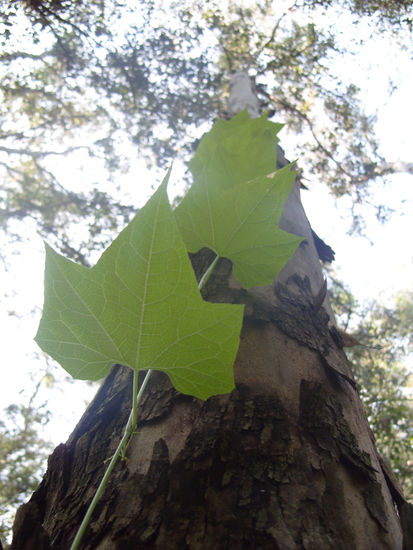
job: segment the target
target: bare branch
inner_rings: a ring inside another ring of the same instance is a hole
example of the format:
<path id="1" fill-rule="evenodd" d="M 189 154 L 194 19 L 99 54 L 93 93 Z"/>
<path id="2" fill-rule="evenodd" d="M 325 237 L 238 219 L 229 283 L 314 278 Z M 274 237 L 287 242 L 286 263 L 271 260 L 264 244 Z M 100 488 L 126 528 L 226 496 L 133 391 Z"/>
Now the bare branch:
<path id="1" fill-rule="evenodd" d="M 27 52 L 19 51 L 14 52 L 10 53 L 5 53 L 0 56 L 0 62 L 8 62 L 13 61 L 17 59 L 26 59 L 39 60 L 43 60 L 45 56 L 51 55 L 52 52 L 50 50 L 44 52 L 40 54 L 32 54 Z"/>
<path id="2" fill-rule="evenodd" d="M 413 175 L 413 163 L 409 162 L 399 161 L 389 162 L 383 163 L 380 167 L 380 169 L 383 174 L 390 173 L 407 173 Z"/>
<path id="3" fill-rule="evenodd" d="M 63 151 L 30 151 L 26 149 L 12 148 L 5 147 L 0 145 L 0 150 L 8 154 L 12 154 L 25 155 L 32 157 L 34 159 L 40 158 L 52 155 L 58 155 L 60 156 L 68 154 L 77 150 L 84 149 L 89 150 L 89 146 L 74 146 L 67 149 Z"/>
<path id="4" fill-rule="evenodd" d="M 338 169 L 348 177 L 354 181 L 354 175 L 349 173 L 337 159 L 333 155 L 321 142 L 315 132 L 313 124 L 309 117 L 303 113 L 298 109 L 292 105 L 282 100 L 276 98 L 269 93 L 268 95 L 273 103 L 277 103 L 282 106 L 286 110 L 292 112 L 302 120 L 306 123 L 309 128 L 312 135 L 318 146 L 329 159 L 336 165 Z"/>
<path id="5" fill-rule="evenodd" d="M 266 48 L 270 46 L 273 41 L 274 41 L 275 35 L 281 23 L 281 22 L 287 14 L 286 10 L 277 21 L 274 26 L 271 33 L 270 37 L 257 51 L 256 55 L 257 59 Z"/>

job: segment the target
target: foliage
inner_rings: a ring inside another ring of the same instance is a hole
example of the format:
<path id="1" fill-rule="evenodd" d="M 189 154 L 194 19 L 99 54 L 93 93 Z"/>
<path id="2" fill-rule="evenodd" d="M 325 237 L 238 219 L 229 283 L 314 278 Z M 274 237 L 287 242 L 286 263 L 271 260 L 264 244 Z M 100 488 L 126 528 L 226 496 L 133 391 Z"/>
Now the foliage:
<path id="1" fill-rule="evenodd" d="M 165 371 L 178 391 L 205 399 L 213 394 L 229 392 L 234 387 L 232 365 L 238 348 L 242 319 L 242 306 L 206 303 L 202 300 L 188 256 L 166 194 L 169 173 L 160 188 L 107 249 L 93 268 L 77 265 L 59 255 L 47 245 L 45 279 L 45 302 L 36 342 L 75 378 L 96 380 L 104 377 L 115 362 L 127 365 L 135 371 L 152 369 Z M 216 255 L 215 262 L 224 255 L 234 263 L 234 275 L 246 286 L 268 284 L 283 267 L 303 239 L 278 229 L 277 225 L 296 176 L 287 167 L 274 174 L 275 158 L 271 164 L 262 150 L 275 151 L 277 126 L 263 117 L 252 121 L 245 110 L 229 122 L 218 121 L 202 141 L 192 167 L 196 179 L 193 186 L 176 211 L 178 223 L 184 227 L 183 236 L 202 234 L 206 228 L 206 241 L 191 241 L 190 250 L 195 252 L 208 245 Z M 241 163 L 239 156 L 243 150 L 242 144 L 250 152 Z M 191 222 L 189 232 L 180 221 L 183 217 Z M 251 242 L 251 223 L 257 229 Z M 243 171 L 244 163 L 255 168 Z M 196 201 L 186 201 L 196 193 Z M 231 170 L 236 161 L 239 171 Z"/>
<path id="2" fill-rule="evenodd" d="M 38 383 L 32 396 L 24 403 L 10 405 L 4 409 L 0 425 L 0 538 L 4 541 L 10 533 L 15 509 L 26 501 L 29 495 L 37 486 L 44 467 L 44 463 L 52 447 L 50 442 L 43 439 L 41 435 L 49 420 L 50 413 L 44 404 L 40 406 L 35 401 L 39 387 Z"/>
<path id="3" fill-rule="evenodd" d="M 320 6 L 329 7 L 336 4 L 342 5 L 353 13 L 362 16 L 375 16 L 379 23 L 398 27 L 403 25 L 407 25 L 411 28 L 413 17 L 413 0 L 325 0 L 306 0 L 306 3 L 311 6 Z"/>
<path id="4" fill-rule="evenodd" d="M 408 17 L 411 13 L 413 4 L 412 0 L 305 0 L 311 6 L 333 6 L 337 4 L 342 5 L 346 8 L 359 15 L 378 15 L 382 20 L 390 22 L 392 24 L 399 24 L 412 21 Z M 25 0 L 27 12 L 31 15 L 32 20 L 43 24 L 54 19 L 61 19 L 62 16 L 72 15 L 74 11 L 79 9 L 81 3 L 80 0 Z M 10 0 L 8 4 L 12 7 L 13 5 L 17 4 L 17 0 Z"/>
<path id="5" fill-rule="evenodd" d="M 75 378 L 98 380 L 107 375 L 112 365 L 119 362 L 135 370 L 157 369 L 166 372 L 178 390 L 203 398 L 218 393 L 225 393 L 233 388 L 232 364 L 235 357 L 242 320 L 242 307 L 221 304 L 217 307 L 202 300 L 185 248 L 180 238 L 166 194 L 167 178 L 160 188 L 108 248 L 93 268 L 87 268 L 70 262 L 47 247 L 46 257 L 45 300 L 42 319 L 36 338 L 37 343 L 56 360 Z"/>
<path id="6" fill-rule="evenodd" d="M 413 342 L 411 330 L 413 323 L 413 292 L 407 292 L 397 295 L 393 307 L 385 307 L 376 302 L 361 306 L 355 300 L 349 289 L 333 278 L 333 285 L 330 295 L 340 323 L 346 329 L 362 344 L 346 350 L 352 366 L 366 410 L 370 425 L 375 436 L 378 449 L 389 463 L 400 481 L 408 498 L 413 499 L 413 401 L 411 364 L 409 372 L 408 361 L 413 351 Z"/>
<path id="7" fill-rule="evenodd" d="M 296 175 L 289 165 L 274 174 L 276 167 L 275 145 L 280 125 L 268 123 L 263 125 L 263 117 L 251 121 L 246 110 L 228 122 L 218 120 L 210 132 L 204 136 L 190 165 L 194 178 L 194 183 L 176 210 L 177 221 L 189 252 L 195 252 L 206 246 L 219 256 L 230 258 L 233 263 L 233 274 L 246 287 L 269 285 L 280 271 L 302 239 L 275 227 L 279 223 L 284 205 L 292 188 Z"/>
<path id="8" fill-rule="evenodd" d="M 130 4 L 114 0 L 78 2 L 13 2 L 3 1 L 3 41 L 0 55 L 2 80 L 1 117 L 4 122 L 0 136 L 0 163 L 5 181 L 0 199 L 0 219 L 2 227 L 11 233 L 15 226 L 10 222 L 31 217 L 36 220 L 38 231 L 62 253 L 87 265 L 90 251 L 105 247 L 112 235 L 130 219 L 133 210 L 118 198 L 122 195 L 114 182 L 139 155 L 164 168 L 178 152 L 185 160 L 201 125 L 224 113 L 229 71 L 247 69 L 256 80 L 257 91 L 266 107 L 276 112 L 298 136 L 296 154 L 307 159 L 302 167 L 305 177 L 323 180 L 337 196 L 349 195 L 354 203 L 361 203 L 369 193 L 369 182 L 389 171 L 378 154 L 372 128 L 373 120 L 364 115 L 357 97 L 358 89 L 355 83 L 342 83 L 331 70 L 334 59 L 341 55 L 332 35 L 317 28 L 311 17 L 294 5 L 284 12 L 275 12 L 271 2 L 261 0 L 248 8 L 229 2 L 226 8 L 216 1 L 200 2 L 195 14 L 191 2 L 170 2 L 166 4 L 151 0 Z M 92 188 L 67 179 L 65 166 L 82 166 L 86 159 L 98 176 Z M 71 233 L 82 221 L 94 239 L 75 242 Z"/>

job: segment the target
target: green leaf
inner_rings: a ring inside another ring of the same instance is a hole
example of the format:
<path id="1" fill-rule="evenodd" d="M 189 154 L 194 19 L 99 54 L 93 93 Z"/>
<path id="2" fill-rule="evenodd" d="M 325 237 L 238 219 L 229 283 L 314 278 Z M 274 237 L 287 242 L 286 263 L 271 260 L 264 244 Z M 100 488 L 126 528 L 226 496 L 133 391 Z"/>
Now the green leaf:
<path id="1" fill-rule="evenodd" d="M 175 211 L 180 230 L 189 251 L 194 253 L 203 247 L 211 248 L 218 256 L 229 258 L 233 263 L 234 276 L 246 287 L 270 284 L 287 262 L 303 239 L 279 229 L 278 225 L 284 206 L 295 180 L 295 174 L 288 166 L 272 174 L 267 171 L 275 167 L 275 129 L 265 117 L 250 120 L 247 114 L 242 113 L 230 121 L 220 121 L 201 142 L 195 160 L 191 166 L 195 182 Z M 249 136 L 250 148 L 245 140 L 245 135 Z M 242 153 L 237 148 L 241 141 Z"/>
<path id="2" fill-rule="evenodd" d="M 266 175 L 276 170 L 276 144 L 279 140 L 276 136 L 283 126 L 282 124 L 269 122 L 266 115 L 251 120 L 246 109 L 228 121 L 219 118 L 210 131 L 202 138 L 195 155 L 189 166 L 195 179 L 202 178 L 207 185 L 219 185 L 220 189 L 230 187 L 239 183 L 248 181 L 262 175 Z"/>
<path id="3" fill-rule="evenodd" d="M 232 367 L 238 347 L 244 306 L 208 303 L 202 300 L 189 260 L 166 195 L 167 177 L 164 183 L 102 255 L 95 267 L 87 268 L 67 260 L 46 246 L 45 299 L 42 319 L 35 339 L 41 348 L 55 359 L 75 378 L 96 380 L 105 376 L 113 363 L 120 363 L 137 370 L 152 369 L 164 371 L 179 391 L 204 399 L 212 395 L 231 391 L 234 386 Z"/>

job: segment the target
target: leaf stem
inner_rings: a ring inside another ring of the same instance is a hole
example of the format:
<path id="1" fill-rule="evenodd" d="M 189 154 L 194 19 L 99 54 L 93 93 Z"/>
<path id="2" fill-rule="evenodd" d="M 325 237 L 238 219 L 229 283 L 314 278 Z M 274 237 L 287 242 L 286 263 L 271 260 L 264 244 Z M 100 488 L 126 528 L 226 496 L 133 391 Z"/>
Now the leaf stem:
<path id="1" fill-rule="evenodd" d="M 132 407 L 122 438 L 107 468 L 99 486 L 78 530 L 69 550 L 77 550 L 86 529 L 89 523 L 92 514 L 103 492 L 110 475 L 120 455 L 124 454 L 136 429 L 137 417 L 137 408 L 143 394 L 144 389 L 146 386 L 153 371 L 148 370 L 138 392 L 134 393 L 138 385 L 138 371 L 134 370 L 133 388 L 134 388 Z"/>
<path id="2" fill-rule="evenodd" d="M 137 422 L 137 411 L 138 389 L 138 371 L 134 370 L 133 379 L 133 389 L 132 396 L 133 394 L 132 405 L 132 423 L 135 427 L 136 426 Z M 145 379 L 146 381 L 146 377 L 145 375 Z"/>
<path id="3" fill-rule="evenodd" d="M 198 284 L 198 289 L 201 290 L 206 284 L 210 277 L 215 266 L 220 258 L 220 256 L 216 255 L 214 259 L 209 266 L 205 272 L 202 276 Z"/>
<path id="4" fill-rule="evenodd" d="M 99 486 L 92 500 L 69 550 L 77 550 L 88 525 L 93 512 L 105 488 L 107 482 L 119 456 L 124 456 L 127 449 L 136 429 L 137 423 L 137 410 L 145 388 L 149 380 L 153 370 L 148 370 L 144 379 L 138 390 L 138 371 L 134 369 L 133 384 L 133 390 L 132 409 L 129 417 L 121 440 L 114 454 L 111 459 Z M 218 254 L 216 256 L 202 276 L 198 284 L 199 291 L 204 287 L 220 257 Z"/>

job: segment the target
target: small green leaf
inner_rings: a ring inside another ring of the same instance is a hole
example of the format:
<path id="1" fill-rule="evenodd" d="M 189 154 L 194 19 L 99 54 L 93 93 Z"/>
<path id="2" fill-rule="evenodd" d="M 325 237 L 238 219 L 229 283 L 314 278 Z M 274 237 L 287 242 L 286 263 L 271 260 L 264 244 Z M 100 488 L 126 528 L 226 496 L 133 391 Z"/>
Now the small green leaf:
<path id="1" fill-rule="evenodd" d="M 137 370 L 155 369 L 167 373 L 175 387 L 180 391 L 204 399 L 212 395 L 229 392 L 234 388 L 233 365 L 238 347 L 244 306 L 208 303 L 202 300 L 189 260 L 166 195 L 167 178 L 158 190 L 102 255 L 94 267 L 88 268 L 75 264 L 46 247 L 45 298 L 43 314 L 35 340 L 43 350 L 53 357 L 75 378 L 96 380 L 105 376 L 113 363 L 120 363 Z"/>
<path id="2" fill-rule="evenodd" d="M 175 211 L 180 230 L 189 251 L 194 253 L 203 247 L 211 248 L 218 256 L 229 258 L 233 263 L 234 275 L 245 287 L 270 285 L 303 239 L 279 229 L 278 225 L 284 206 L 295 180 L 295 174 L 288 166 L 272 174 L 266 171 L 275 167 L 275 130 L 265 118 L 245 120 L 246 113 L 242 113 L 229 122 L 223 121 L 216 125 L 200 144 L 196 160 L 191 166 L 195 182 Z M 234 128 L 250 137 L 251 147 L 246 146 Z M 244 153 L 240 156 L 237 147 L 241 139 Z M 254 180 L 247 179 L 254 174 Z M 217 135 L 217 143 L 212 139 Z M 256 151 L 264 151 L 262 155 Z"/>
<path id="3" fill-rule="evenodd" d="M 217 120 L 212 128 L 202 139 L 198 147 L 194 158 L 189 164 L 192 173 L 196 182 L 200 178 L 208 185 L 218 185 L 221 189 L 254 179 L 259 176 L 271 173 L 276 170 L 276 144 L 279 140 L 276 136 L 284 125 L 267 121 L 267 115 L 251 120 L 246 109 L 228 121 L 221 119 Z"/>

